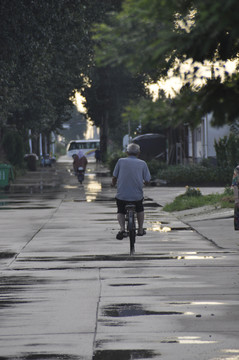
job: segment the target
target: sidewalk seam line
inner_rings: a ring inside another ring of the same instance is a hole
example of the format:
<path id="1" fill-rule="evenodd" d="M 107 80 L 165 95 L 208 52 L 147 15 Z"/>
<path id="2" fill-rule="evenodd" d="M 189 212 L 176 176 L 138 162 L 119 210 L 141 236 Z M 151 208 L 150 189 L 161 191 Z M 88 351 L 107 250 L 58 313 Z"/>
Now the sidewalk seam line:
<path id="1" fill-rule="evenodd" d="M 36 231 L 33 235 L 25 244 L 15 256 L 12 260 L 8 265 L 7 267 L 9 268 L 15 261 L 21 253 L 27 246 L 35 237 L 45 226 L 53 217 L 55 213 L 56 213 L 63 202 L 63 199 L 61 199 L 61 201 L 59 205 L 54 211 L 44 224 Z"/>
<path id="2" fill-rule="evenodd" d="M 96 311 L 96 319 L 94 335 L 93 342 L 93 356 L 94 356 L 96 341 L 97 332 L 98 326 L 98 318 L 100 305 L 101 299 L 102 289 L 101 272 L 101 268 L 98 268 L 99 272 L 99 297 L 97 302 Z"/>

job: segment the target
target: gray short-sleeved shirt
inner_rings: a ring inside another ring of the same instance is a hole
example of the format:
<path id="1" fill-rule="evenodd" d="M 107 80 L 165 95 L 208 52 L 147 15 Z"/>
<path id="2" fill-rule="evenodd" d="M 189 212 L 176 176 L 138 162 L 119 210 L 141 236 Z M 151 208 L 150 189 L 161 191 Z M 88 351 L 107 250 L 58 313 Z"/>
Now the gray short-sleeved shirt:
<path id="1" fill-rule="evenodd" d="M 143 189 L 144 181 L 149 182 L 151 177 L 148 167 L 145 161 L 139 159 L 135 156 L 128 156 L 127 158 L 123 158 L 119 159 L 117 163 L 113 172 L 113 176 L 117 178 L 117 191 L 116 198 L 121 200 L 136 201 L 143 199 Z"/>

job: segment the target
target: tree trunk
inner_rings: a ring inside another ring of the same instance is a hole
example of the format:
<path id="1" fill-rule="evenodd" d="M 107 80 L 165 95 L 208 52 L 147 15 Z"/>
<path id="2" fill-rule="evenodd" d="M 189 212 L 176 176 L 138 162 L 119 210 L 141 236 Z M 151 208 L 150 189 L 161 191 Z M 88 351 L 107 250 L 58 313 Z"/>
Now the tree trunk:
<path id="1" fill-rule="evenodd" d="M 108 137 L 108 117 L 109 115 L 107 110 L 104 115 L 102 117 L 100 127 L 100 148 L 102 161 L 105 162 L 107 158 Z"/>

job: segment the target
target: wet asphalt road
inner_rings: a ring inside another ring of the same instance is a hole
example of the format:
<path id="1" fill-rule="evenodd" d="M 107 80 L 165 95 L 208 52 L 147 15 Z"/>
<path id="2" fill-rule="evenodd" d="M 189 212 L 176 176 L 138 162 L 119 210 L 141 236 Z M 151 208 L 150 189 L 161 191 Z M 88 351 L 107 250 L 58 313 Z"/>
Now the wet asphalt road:
<path id="1" fill-rule="evenodd" d="M 103 169 L 91 164 L 83 185 L 78 184 L 70 170 L 71 164 L 61 163 L 51 169 L 43 169 L 18 180 L 8 193 L 1 193 L 0 206 L 0 360 L 6 359 L 44 359 L 129 360 L 134 359 L 197 360 L 239 359 L 239 343 L 238 250 L 236 246 L 230 248 L 227 244 L 212 242 L 173 215 L 162 212 L 158 198 L 170 198 L 175 193 L 175 189 L 145 188 L 145 205 L 147 236 L 137 238 L 135 256 L 129 257 L 129 240 L 117 241 L 115 237 L 118 227 L 116 219 L 114 198 L 115 190 L 110 187 L 110 178 L 105 176 Z"/>

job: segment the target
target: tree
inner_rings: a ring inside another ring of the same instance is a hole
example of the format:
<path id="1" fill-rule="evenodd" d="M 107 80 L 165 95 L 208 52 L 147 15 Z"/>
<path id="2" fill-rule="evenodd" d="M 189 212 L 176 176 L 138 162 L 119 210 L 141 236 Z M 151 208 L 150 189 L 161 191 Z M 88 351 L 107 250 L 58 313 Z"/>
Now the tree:
<path id="1" fill-rule="evenodd" d="M 74 106 L 71 112 L 71 116 L 69 122 L 68 120 L 67 124 L 70 128 L 64 128 L 61 132 L 61 133 L 64 137 L 66 141 L 67 142 L 68 142 L 73 139 L 83 139 L 85 133 L 87 128 L 87 121 L 85 117 L 85 114 L 83 114 L 78 111 L 76 106 Z"/>
<path id="2" fill-rule="evenodd" d="M 7 124 L 16 127 L 23 135 L 29 127 L 36 133 L 43 132 L 48 133 L 52 130 L 60 128 L 65 121 L 70 118 L 70 109 L 73 105 L 70 100 L 76 89 L 81 89 L 85 79 L 94 61 L 93 50 L 93 42 L 91 38 L 91 29 L 93 22 L 105 16 L 105 12 L 119 6 L 121 1 L 106 0 L 102 2 L 95 0 L 90 1 L 84 0 L 36 0 L 32 1 L 24 0 L 14 0 L 10 1 L 2 0 L 0 4 L 0 112 L 0 126 L 2 130 Z"/>
<path id="3" fill-rule="evenodd" d="M 122 0 L 105 0 L 101 1 L 95 0 L 36 0 L 32 1 L 24 0 L 14 0 L 10 2 L 2 0 L 0 6 L 0 45 L 1 49 L 0 58 L 0 130 L 4 132 L 5 127 L 10 125 L 15 128 L 26 138 L 26 129 L 31 128 L 33 134 L 37 135 L 41 132 L 47 134 L 53 130 L 60 129 L 65 121 L 69 120 L 73 103 L 70 101 L 76 90 L 81 90 L 89 80 L 92 74 L 92 67 L 95 67 L 92 34 L 92 23 L 105 20 L 109 11 L 120 11 Z"/>
<path id="4" fill-rule="evenodd" d="M 111 67 L 96 67 L 92 70 L 90 86 L 86 87 L 82 93 L 86 100 L 85 106 L 87 109 L 87 114 L 94 124 L 100 128 L 101 151 L 103 155 L 103 159 L 105 159 L 107 152 L 109 132 L 112 141 L 122 147 L 122 137 L 127 133 L 127 128 L 122 121 L 121 117 L 124 107 L 131 99 L 146 95 L 144 84 L 144 78 L 141 76 L 134 76 L 122 66 L 115 67 Z"/>
<path id="5" fill-rule="evenodd" d="M 102 65 L 110 64 L 115 65 L 124 64 L 133 72 L 147 73 L 155 81 L 167 76 L 169 70 L 183 77 L 184 83 L 195 84 L 195 81 L 200 79 L 205 81 L 201 85 L 201 89 L 191 87 L 191 92 L 195 94 L 194 98 L 201 113 L 214 111 L 214 125 L 220 125 L 227 123 L 232 123 L 239 114 L 239 104 L 235 100 L 239 91 L 238 76 L 238 69 L 231 77 L 226 71 L 225 62 L 230 59 L 236 59 L 239 52 L 239 26 L 236 15 L 239 9 L 239 3 L 235 0 L 220 2 L 213 0 L 182 1 L 172 0 L 167 2 L 162 0 L 126 0 L 123 4 L 121 13 L 113 15 L 108 23 L 99 25 L 95 29 L 95 39 L 97 43 L 97 59 Z M 202 68 L 210 64 L 219 69 L 217 77 L 212 73 L 212 79 L 202 79 Z M 179 104 L 187 101 L 188 107 L 190 111 L 190 99 L 187 92 L 182 92 L 179 100 L 174 103 Z M 188 59 L 192 59 L 191 69 L 184 71 L 183 66 Z M 195 114 L 191 112 L 191 118 Z"/>

